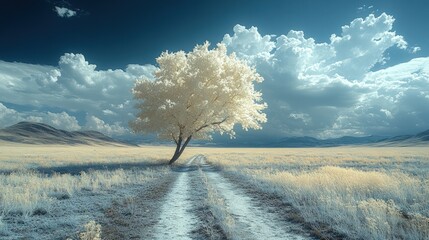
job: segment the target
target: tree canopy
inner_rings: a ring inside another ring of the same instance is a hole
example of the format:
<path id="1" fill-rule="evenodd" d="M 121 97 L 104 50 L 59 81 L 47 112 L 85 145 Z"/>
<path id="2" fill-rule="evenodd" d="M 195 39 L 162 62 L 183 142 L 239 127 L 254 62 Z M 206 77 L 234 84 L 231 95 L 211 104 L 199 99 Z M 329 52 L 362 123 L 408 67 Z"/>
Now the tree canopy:
<path id="1" fill-rule="evenodd" d="M 216 48 L 209 49 L 209 42 L 202 45 L 197 45 L 189 54 L 182 51 L 173 53 L 163 52 L 156 60 L 159 66 L 156 72 L 154 80 L 146 79 L 137 80 L 133 90 L 134 97 L 140 101 L 136 106 L 139 111 L 135 120 L 130 123 L 131 128 L 138 133 L 157 133 L 160 139 L 172 139 L 177 145 L 176 152 L 170 163 L 175 162 L 191 139 L 210 139 L 213 132 L 235 136 L 234 125 L 239 123 L 244 130 L 253 129 L 261 129 L 261 123 L 267 122 L 266 115 L 262 112 L 267 106 L 262 100 L 262 93 L 254 89 L 254 83 L 263 81 L 262 77 L 251 67 L 245 62 L 237 58 L 234 53 L 228 55 L 224 44 L 218 44 Z"/>

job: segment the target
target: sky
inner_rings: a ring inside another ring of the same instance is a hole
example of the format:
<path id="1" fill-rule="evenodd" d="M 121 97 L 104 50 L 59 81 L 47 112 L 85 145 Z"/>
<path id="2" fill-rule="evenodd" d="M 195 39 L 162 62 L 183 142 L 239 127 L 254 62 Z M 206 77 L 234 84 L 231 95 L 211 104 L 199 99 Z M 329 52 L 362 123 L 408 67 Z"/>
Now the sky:
<path id="1" fill-rule="evenodd" d="M 265 80 L 255 87 L 261 91 L 268 106 L 266 110 L 268 120 L 260 131 L 237 132 L 237 141 L 259 141 L 294 136 L 311 136 L 319 138 L 378 135 L 385 136 L 412 134 L 429 129 L 429 32 L 427 28 L 429 4 L 424 0 L 360 1 L 345 1 L 337 0 L 315 1 L 306 0 L 228 1 L 142 1 L 132 0 L 126 1 L 4 0 L 0 4 L 0 129 L 23 120 L 46 123 L 67 130 L 96 130 L 112 136 L 129 136 L 128 124 L 136 112 L 131 92 L 135 79 L 152 77 L 157 67 L 155 59 L 164 51 L 191 51 L 195 45 L 209 41 L 214 46 L 218 43 L 225 43 L 229 53 L 235 52 L 238 57 L 255 67 Z M 225 141 L 226 137 L 215 137 L 215 141 Z"/>

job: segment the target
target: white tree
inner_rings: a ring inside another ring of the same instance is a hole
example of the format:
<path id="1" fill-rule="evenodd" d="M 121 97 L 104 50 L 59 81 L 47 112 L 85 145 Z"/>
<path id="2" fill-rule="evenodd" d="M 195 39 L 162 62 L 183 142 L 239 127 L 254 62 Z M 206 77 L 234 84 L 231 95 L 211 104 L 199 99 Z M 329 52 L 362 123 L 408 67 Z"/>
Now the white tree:
<path id="1" fill-rule="evenodd" d="M 237 58 L 234 53 L 228 55 L 224 44 L 218 44 L 216 48 L 209 50 L 209 42 L 202 45 L 197 45 L 192 52 L 187 53 L 180 51 L 175 53 L 163 52 L 156 60 L 160 68 L 155 73 L 155 80 L 143 79 L 137 81 L 133 89 L 134 98 L 142 101 L 136 107 L 140 110 L 135 120 L 130 122 L 130 126 L 136 133 L 157 133 L 159 138 L 173 140 L 177 146 L 173 156 L 169 163 L 170 165 L 178 159 L 191 139 L 211 139 L 211 133 L 218 132 L 227 134 L 233 138 L 235 134 L 233 128 L 235 124 L 240 124 L 244 130 L 253 129 L 261 129 L 261 123 L 266 122 L 266 116 L 262 111 L 268 106 L 262 102 L 262 94 L 254 89 L 254 82 L 262 82 L 263 78 L 258 74 L 256 70 Z"/>

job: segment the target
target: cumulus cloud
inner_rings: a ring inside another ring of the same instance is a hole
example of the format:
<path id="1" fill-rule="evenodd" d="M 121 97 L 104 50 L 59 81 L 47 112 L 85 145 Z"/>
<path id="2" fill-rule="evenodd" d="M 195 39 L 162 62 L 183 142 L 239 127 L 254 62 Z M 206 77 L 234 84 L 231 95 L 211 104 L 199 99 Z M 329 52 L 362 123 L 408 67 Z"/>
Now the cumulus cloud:
<path id="1" fill-rule="evenodd" d="M 122 135 L 129 132 L 127 129 L 121 126 L 121 123 L 117 122 L 113 124 L 108 124 L 106 123 L 102 120 L 101 119 L 94 116 L 88 116 L 87 115 L 85 128 L 88 129 L 97 131 L 102 132 L 110 136 L 115 135 Z"/>
<path id="2" fill-rule="evenodd" d="M 368 93 L 363 94 L 359 102 L 347 113 L 351 116 L 355 116 L 356 121 L 354 124 L 362 128 L 366 128 L 370 132 L 380 132 L 386 134 L 393 132 L 398 134 L 410 132 L 417 132 L 429 128 L 427 120 L 429 116 L 429 58 L 417 58 L 405 63 L 404 63 L 374 72 L 370 72 L 365 76 L 364 81 L 371 89 Z"/>
<path id="3" fill-rule="evenodd" d="M 10 109 L 5 106 L 1 103 L 0 104 L 0 128 L 1 128 L 12 125 L 20 121 L 23 121 L 24 119 L 18 112 L 13 109 Z"/>
<path id="4" fill-rule="evenodd" d="M 252 27 L 248 29 L 240 25 L 236 25 L 233 30 L 234 30 L 234 35 L 230 37 L 229 33 L 224 36 L 223 41 L 230 49 L 233 49 L 236 54 L 240 57 L 247 60 L 255 61 L 258 59 L 268 60 L 271 56 L 271 51 L 274 49 L 275 45 L 271 40 L 271 36 L 267 35 L 262 37 L 259 33 L 257 27 Z"/>
<path id="5" fill-rule="evenodd" d="M 7 107 L 0 102 L 0 129 L 14 124 L 21 121 L 27 121 L 38 122 L 48 124 L 54 127 L 65 130 L 72 131 L 80 130 L 81 128 L 77 120 L 74 116 L 70 116 L 67 112 L 53 113 L 48 111 L 46 112 L 19 112 L 13 109 Z"/>
<path id="6" fill-rule="evenodd" d="M 71 116 L 65 112 L 55 113 L 49 112 L 49 110 L 42 121 L 48 124 L 57 128 L 72 131 L 80 130 L 81 128 L 77 120 L 74 116 Z"/>
<path id="7" fill-rule="evenodd" d="M 63 7 L 61 7 L 55 6 L 54 10 L 58 15 L 60 17 L 65 18 L 69 18 L 74 16 L 78 13 L 76 11 Z"/>
<path id="8" fill-rule="evenodd" d="M 62 129 L 70 131 L 87 130 L 92 130 L 101 132 L 110 136 L 115 135 L 121 135 L 129 133 L 128 129 L 122 126 L 122 123 L 118 122 L 111 124 L 107 123 L 101 119 L 91 115 L 86 116 L 86 122 L 84 126 L 80 126 L 80 125 L 76 117 L 72 116 L 65 112 L 54 113 L 49 111 L 45 112 L 38 112 L 34 111 L 26 112 L 19 112 L 11 108 L 6 107 L 4 104 L 0 103 L 0 128 L 8 127 L 18 122 L 23 121 L 27 121 L 43 123 L 50 125 L 59 129 Z"/>
<path id="9" fill-rule="evenodd" d="M 302 113 L 291 113 L 290 115 L 289 113 L 289 118 L 296 120 L 302 121 L 305 125 L 306 125 L 311 122 L 312 119 L 311 118 L 308 114 Z"/>
<path id="10" fill-rule="evenodd" d="M 119 121 L 122 127 L 126 127 L 128 122 L 133 116 L 134 111 L 131 90 L 134 83 L 137 78 L 153 78 L 153 72 L 157 69 L 152 65 L 144 65 L 130 64 L 125 70 L 119 69 L 97 70 L 95 65 L 88 62 L 82 54 L 77 54 L 67 53 L 60 57 L 58 67 L 6 62 L 0 60 L 0 81 L 5 84 L 0 85 L 0 102 L 37 108 L 36 112 L 44 112 L 39 109 L 48 108 L 62 109 L 72 112 L 79 112 L 90 113 L 95 116 L 103 116 L 104 124 L 116 126 Z M 108 134 L 116 132 L 108 128 L 100 128 Z M 55 125 L 55 122 L 49 122 L 45 116 L 44 122 Z M 119 130 L 117 133 L 125 131 Z"/>
<path id="11" fill-rule="evenodd" d="M 237 56 L 253 64 L 265 80 L 260 86 L 269 107 L 267 111 L 268 119 L 264 132 L 276 135 L 310 135 L 324 138 L 348 135 L 389 134 L 402 134 L 429 128 L 429 124 L 422 121 L 429 113 L 427 106 L 427 92 L 429 88 L 427 70 L 428 63 L 423 59 L 377 71 L 372 71 L 375 65 L 386 62 L 385 51 L 390 48 L 408 49 L 408 45 L 403 36 L 399 35 L 393 30 L 394 17 L 383 13 L 378 16 L 371 14 L 365 18 L 354 19 L 351 23 L 342 27 L 340 34 L 332 34 L 329 42 L 318 42 L 310 37 L 306 37 L 303 31 L 292 30 L 273 39 L 271 35 L 261 36 L 256 27 L 247 28 L 239 25 L 233 28 L 234 35 L 225 34 L 223 41 L 227 46 L 229 52 L 235 52 Z M 412 122 L 414 127 L 404 127 Z"/>

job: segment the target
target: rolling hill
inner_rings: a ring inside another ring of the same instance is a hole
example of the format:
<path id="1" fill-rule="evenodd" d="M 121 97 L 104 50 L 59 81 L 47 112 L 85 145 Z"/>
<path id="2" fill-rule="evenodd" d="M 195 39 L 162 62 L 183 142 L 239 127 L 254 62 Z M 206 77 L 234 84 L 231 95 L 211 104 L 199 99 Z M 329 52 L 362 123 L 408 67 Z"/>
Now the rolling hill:
<path id="1" fill-rule="evenodd" d="M 0 130 L 0 140 L 10 142 L 32 144 L 63 144 L 72 145 L 76 144 L 97 145 L 128 145 L 130 144 L 116 140 L 96 131 L 67 131 L 58 129 L 43 123 L 27 122 L 20 122 L 16 124 Z"/>
<path id="2" fill-rule="evenodd" d="M 284 138 L 276 142 L 269 144 L 270 147 L 324 147 L 347 146 L 359 145 L 374 146 L 410 146 L 425 145 L 429 145 L 429 130 L 413 135 L 403 135 L 391 137 L 370 136 L 364 137 L 356 137 L 346 136 L 338 138 L 326 139 L 320 139 L 309 137 L 292 137 Z"/>
<path id="3" fill-rule="evenodd" d="M 375 145 L 380 146 L 406 146 L 425 145 L 429 145 L 429 130 L 427 130 L 414 135 L 403 135 L 385 139 L 376 143 Z"/>

